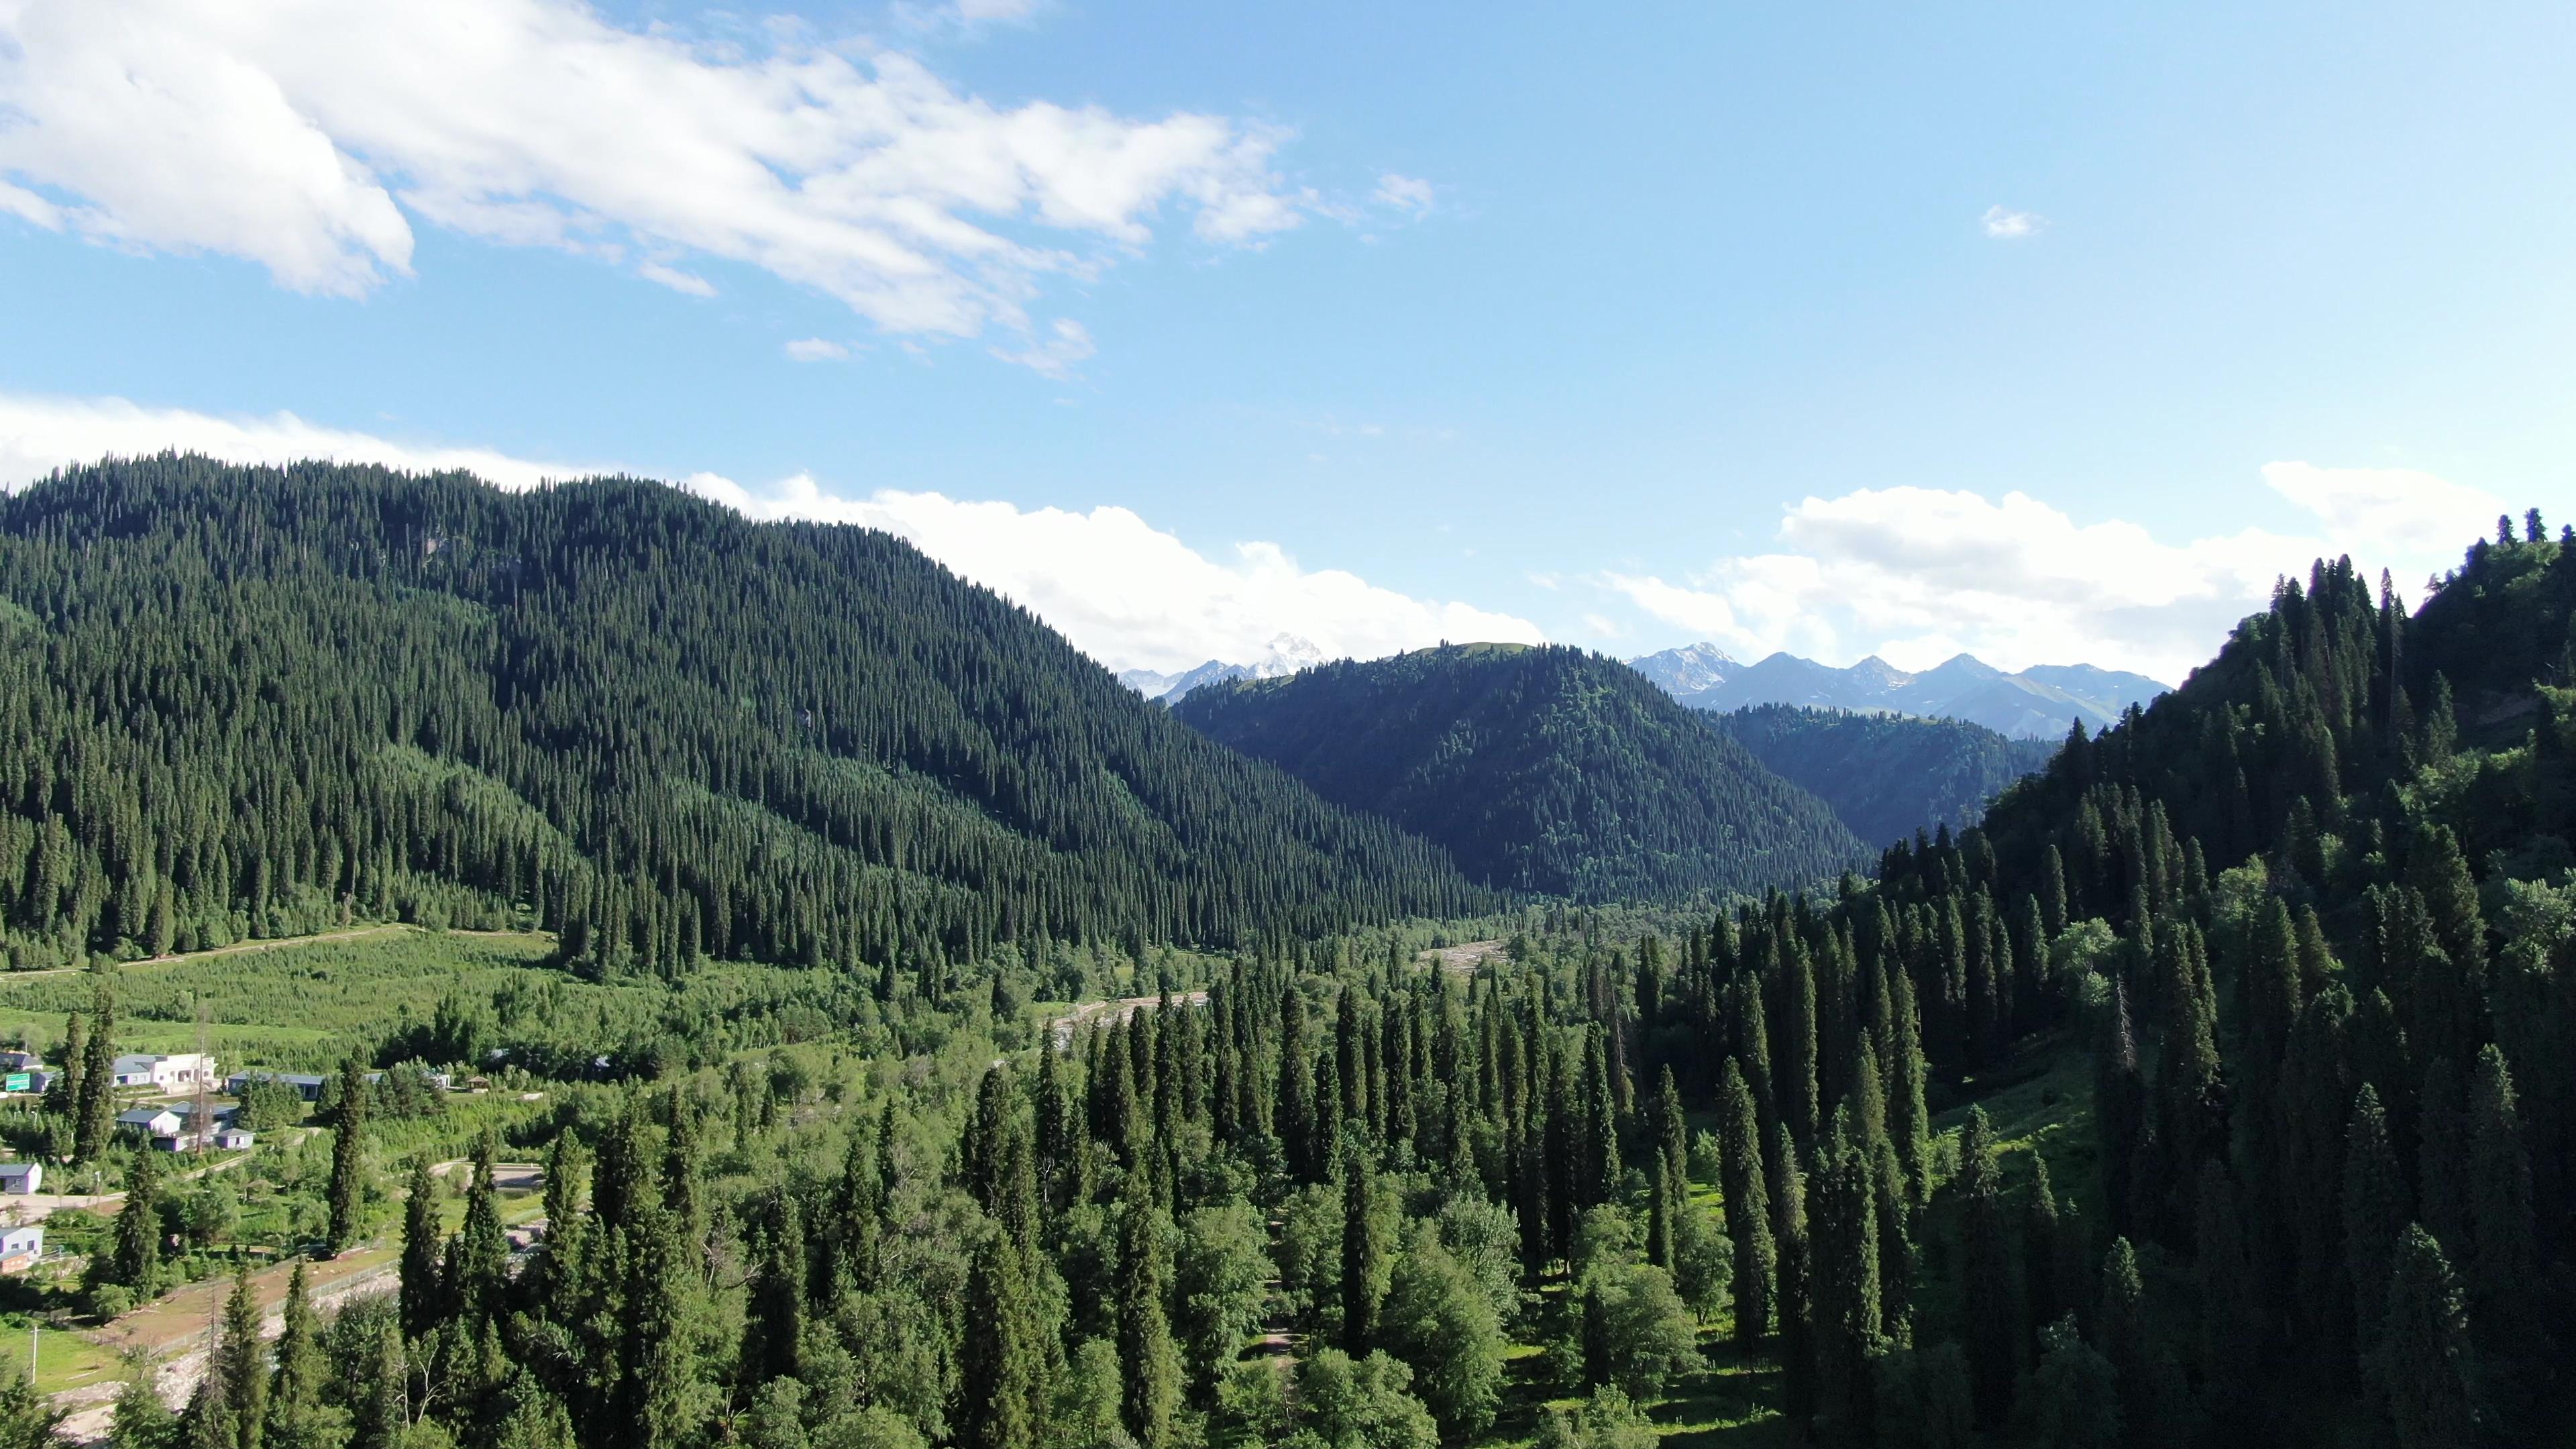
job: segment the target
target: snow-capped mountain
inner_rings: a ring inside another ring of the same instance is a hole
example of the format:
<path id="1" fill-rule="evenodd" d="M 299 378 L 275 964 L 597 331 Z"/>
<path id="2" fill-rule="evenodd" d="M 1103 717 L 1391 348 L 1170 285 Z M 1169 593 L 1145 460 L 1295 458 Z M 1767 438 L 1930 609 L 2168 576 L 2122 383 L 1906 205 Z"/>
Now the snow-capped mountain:
<path id="1" fill-rule="evenodd" d="M 1631 665 L 1689 706 L 1722 711 L 1770 703 L 1963 719 L 2017 738 L 2055 738 L 2079 718 L 2093 731 L 2115 720 L 2132 703 L 2144 704 L 2169 688 L 2144 676 L 2081 664 L 2037 666 L 2010 674 L 1964 653 L 1920 674 L 1902 671 L 1873 656 L 1844 669 L 1779 652 L 1751 665 L 1738 665 L 1713 645 L 1699 644 L 1630 660 Z M 1723 663 L 1703 665 L 1705 675 L 1691 672 L 1691 665 L 1712 660 Z M 1688 687 L 1709 674 L 1713 682 Z"/>
<path id="2" fill-rule="evenodd" d="M 1240 678 L 1269 678 L 1289 675 L 1324 661 L 1322 649 L 1302 637 L 1283 633 L 1270 640 L 1264 655 L 1251 663 L 1231 663 L 1212 659 L 1196 667 L 1169 675 L 1139 668 L 1120 672 L 1119 680 L 1146 697 L 1172 704 L 1204 684 Z"/>
<path id="3" fill-rule="evenodd" d="M 1631 666 L 1665 691 L 1678 697 L 1695 694 L 1722 684 L 1744 667 L 1716 645 L 1703 642 L 1662 651 L 1627 661 Z"/>

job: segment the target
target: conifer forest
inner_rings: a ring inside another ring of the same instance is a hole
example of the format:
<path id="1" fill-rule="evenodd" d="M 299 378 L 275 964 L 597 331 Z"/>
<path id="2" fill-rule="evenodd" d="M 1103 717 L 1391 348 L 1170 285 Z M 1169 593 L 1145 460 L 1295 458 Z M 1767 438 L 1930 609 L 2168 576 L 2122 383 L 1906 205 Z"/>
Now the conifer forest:
<path id="1" fill-rule="evenodd" d="M 172 454 L 70 470 L 0 500 L 0 1025 L 56 1074 L 0 1106 L 0 1137 L 71 1199 L 48 1222 L 62 1256 L 1 1286 L 0 1449 L 90 1439 L 135 1449 L 1386 1449 L 1705 1446 L 2442 1449 L 2571 1443 L 2576 1369 L 2576 536 L 2529 512 L 2474 543 L 2413 609 L 2342 559 L 2286 580 L 2177 691 L 2039 750 L 1969 727 L 1783 710 L 1704 720 L 1611 661 L 1569 649 L 1442 648 L 1147 703 L 1037 619 L 882 532 L 747 519 L 663 484 L 616 478 L 525 491 L 340 464 L 248 469 Z M 136 1139 L 120 1056 L 199 1050 L 217 1054 L 247 1150 L 164 1152 Z"/>

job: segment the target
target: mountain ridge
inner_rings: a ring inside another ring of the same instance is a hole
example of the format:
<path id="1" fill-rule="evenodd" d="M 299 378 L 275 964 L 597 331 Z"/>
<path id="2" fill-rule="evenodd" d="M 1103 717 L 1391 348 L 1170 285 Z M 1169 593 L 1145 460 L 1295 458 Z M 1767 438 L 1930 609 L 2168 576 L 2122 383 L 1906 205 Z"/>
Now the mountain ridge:
<path id="1" fill-rule="evenodd" d="M 1174 714 L 1213 739 L 1284 769 L 1334 803 L 1375 813 L 1448 849 L 1470 877 L 1493 887 L 1594 900 L 1738 892 L 1819 882 L 1867 851 L 1819 798 L 1771 772 L 1704 714 L 1687 709 L 1616 660 L 1566 646 L 1448 645 L 1364 662 L 1340 661 L 1270 680 L 1238 680 L 1202 687 L 1174 706 Z"/>
<path id="2" fill-rule="evenodd" d="M 1691 707 L 1722 712 L 1769 704 L 1963 719 L 2014 739 L 2057 738 L 2077 719 L 2094 733 L 2119 719 L 2132 704 L 2143 705 L 2170 689 L 2158 680 L 2088 664 L 2041 665 L 2010 673 L 1964 652 L 1921 672 L 1902 671 L 1873 655 L 1841 669 L 1779 650 L 1750 665 L 1734 660 L 1715 644 L 1703 642 L 1633 658 L 1629 665 Z"/>

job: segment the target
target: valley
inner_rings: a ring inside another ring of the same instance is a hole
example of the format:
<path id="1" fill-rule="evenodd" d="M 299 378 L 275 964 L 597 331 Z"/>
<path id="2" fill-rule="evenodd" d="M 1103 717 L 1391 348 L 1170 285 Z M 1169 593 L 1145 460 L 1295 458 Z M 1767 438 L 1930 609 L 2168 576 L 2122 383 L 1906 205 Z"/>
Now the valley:
<path id="1" fill-rule="evenodd" d="M 2559 1411 L 2576 971 L 2570 823 L 2576 543 L 2529 527 L 2477 545 L 2417 612 L 2322 562 L 2176 691 L 2044 744 L 1957 719 L 1779 705 L 1694 710 L 1619 662 L 1574 649 L 1465 644 L 1197 685 L 1173 707 L 1143 701 L 1035 621 L 873 534 L 743 521 L 631 481 L 503 497 L 464 480 L 154 461 L 69 477 L 0 503 L 0 590 L 35 622 L 1 637 L 0 1026 L 53 1081 L 0 1104 L 0 1140 L 47 1172 L 41 1252 L 0 1290 L 0 1330 L 48 1325 L 36 1383 L 0 1381 L 0 1415 L 135 1445 L 259 1442 L 373 1449 L 1321 1446 L 2164 1443 L 2242 1421 L 2270 1442 L 2357 1446 L 2440 1422 L 2525 1441 Z M 247 1142 L 195 1164 L 120 1129 L 119 1112 L 191 1101 L 117 1058 L 202 1049 L 245 1079 L 214 1099 Z M 671 598 L 785 594 L 795 608 L 673 615 Z"/>

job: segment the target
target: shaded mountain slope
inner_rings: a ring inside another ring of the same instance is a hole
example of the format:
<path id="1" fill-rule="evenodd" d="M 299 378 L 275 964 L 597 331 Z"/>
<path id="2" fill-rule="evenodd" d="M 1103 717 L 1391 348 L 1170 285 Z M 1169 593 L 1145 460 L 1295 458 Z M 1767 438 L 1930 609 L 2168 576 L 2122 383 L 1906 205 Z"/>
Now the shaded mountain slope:
<path id="1" fill-rule="evenodd" d="M 1282 679 L 1205 686 L 1174 707 L 1178 717 L 1227 745 L 1279 765 L 1333 802 L 1377 813 L 1448 848 L 1471 877 L 1498 887 L 1594 900 L 1717 891 L 1749 891 L 1822 879 L 1847 866 L 1862 849 L 1821 800 L 1772 774 L 1707 718 L 1684 708 L 1618 662 L 1566 648 L 1466 644 L 1371 661 L 1329 664 Z"/>
<path id="2" fill-rule="evenodd" d="M 253 470 L 170 456 L 75 471 L 0 502 L 0 756 L 0 917 L 22 962 L 129 944 L 146 951 L 307 926 L 348 913 L 533 921 L 563 931 L 568 954 L 603 970 L 678 970 L 705 955 L 872 966 L 937 991 L 946 962 L 1052 938 L 1221 942 L 1399 914 L 1452 913 L 1481 901 L 1439 851 L 1218 746 L 1144 702 L 1030 615 L 884 534 L 849 527 L 757 523 L 659 484 L 611 479 L 508 495 L 470 478 L 321 465 Z"/>

